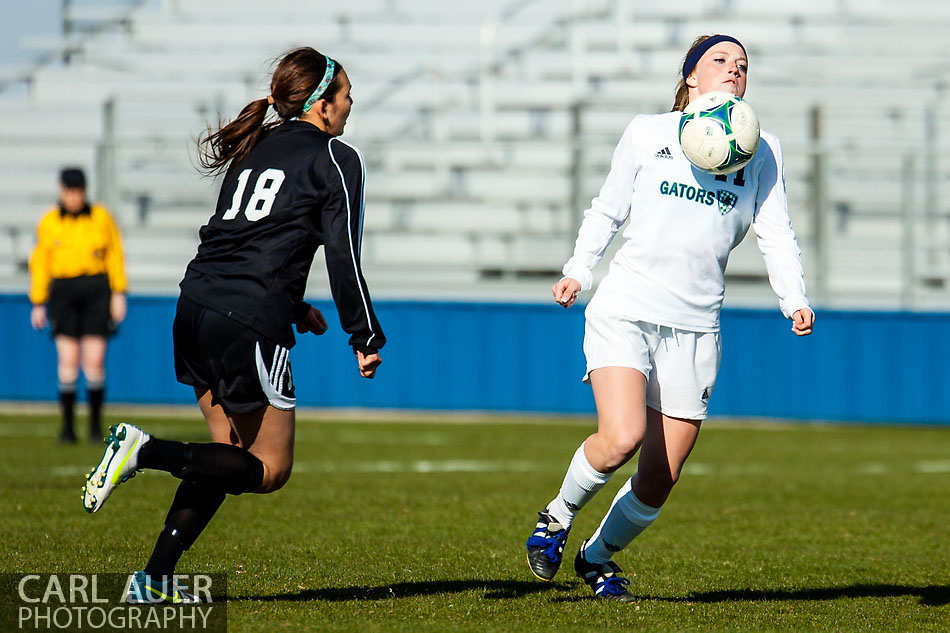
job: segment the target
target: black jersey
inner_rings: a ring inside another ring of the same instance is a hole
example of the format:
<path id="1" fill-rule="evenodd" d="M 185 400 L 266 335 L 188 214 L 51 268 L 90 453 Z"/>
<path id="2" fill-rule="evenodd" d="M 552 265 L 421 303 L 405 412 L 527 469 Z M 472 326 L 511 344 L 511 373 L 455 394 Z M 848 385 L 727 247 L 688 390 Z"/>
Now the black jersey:
<path id="1" fill-rule="evenodd" d="M 181 292 L 196 303 L 241 322 L 286 348 L 295 345 L 292 323 L 301 319 L 310 307 L 302 301 L 316 248 L 324 244 L 331 291 L 344 329 L 350 336 L 350 345 L 369 355 L 384 346 L 385 338 L 375 316 L 359 264 L 364 200 L 364 165 L 359 151 L 307 122 L 292 119 L 269 131 L 241 163 L 232 167 L 222 185 L 214 215 L 200 231 L 200 245 L 180 284 Z"/>

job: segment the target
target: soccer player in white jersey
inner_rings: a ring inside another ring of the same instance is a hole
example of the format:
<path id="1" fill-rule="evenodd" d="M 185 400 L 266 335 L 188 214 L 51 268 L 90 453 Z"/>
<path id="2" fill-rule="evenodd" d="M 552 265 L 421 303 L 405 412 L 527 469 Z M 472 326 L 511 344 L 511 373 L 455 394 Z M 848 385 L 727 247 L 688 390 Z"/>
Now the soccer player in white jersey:
<path id="1" fill-rule="evenodd" d="M 622 485 L 598 529 L 583 543 L 574 560 L 575 570 L 599 598 L 628 602 L 634 599 L 620 568 L 611 559 L 655 520 L 670 493 L 697 438 L 717 376 L 721 354 L 719 316 L 724 293 L 724 272 L 729 254 L 752 226 L 783 315 L 792 321 L 793 334 L 810 335 L 815 318 L 806 297 L 800 253 L 787 211 L 782 153 L 777 137 L 764 131 L 755 157 L 740 171 L 721 177 L 702 172 L 688 162 L 678 143 L 678 124 L 684 107 L 701 93 L 722 91 L 744 96 L 749 62 L 742 44 L 728 35 L 698 37 L 686 54 L 672 112 L 638 116 L 628 125 L 614 153 L 607 181 L 584 215 L 573 255 L 563 268 L 564 277 L 553 286 L 554 299 L 567 309 L 592 285 L 592 271 L 619 227 L 629 218 L 622 245 L 586 310 L 585 353 L 588 365 L 584 381 L 591 383 L 598 413 L 598 428 L 576 451 L 558 493 L 539 514 L 537 526 L 527 542 L 527 559 L 533 574 L 546 581 L 555 577 L 574 516 L 639 449 L 638 472 Z"/>

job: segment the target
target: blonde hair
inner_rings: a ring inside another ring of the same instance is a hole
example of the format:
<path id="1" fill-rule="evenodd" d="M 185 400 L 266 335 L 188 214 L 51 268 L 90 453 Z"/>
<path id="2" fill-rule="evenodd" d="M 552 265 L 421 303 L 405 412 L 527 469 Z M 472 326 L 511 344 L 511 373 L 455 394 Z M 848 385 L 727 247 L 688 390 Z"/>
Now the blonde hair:
<path id="1" fill-rule="evenodd" d="M 683 111 L 689 102 L 688 87 L 684 79 L 681 77 L 678 82 L 675 89 L 674 103 L 671 111 Z M 701 35 L 694 40 L 683 59 L 680 68 L 680 75 L 682 76 L 685 66 L 686 60 L 695 48 L 711 37 L 713 35 Z"/>

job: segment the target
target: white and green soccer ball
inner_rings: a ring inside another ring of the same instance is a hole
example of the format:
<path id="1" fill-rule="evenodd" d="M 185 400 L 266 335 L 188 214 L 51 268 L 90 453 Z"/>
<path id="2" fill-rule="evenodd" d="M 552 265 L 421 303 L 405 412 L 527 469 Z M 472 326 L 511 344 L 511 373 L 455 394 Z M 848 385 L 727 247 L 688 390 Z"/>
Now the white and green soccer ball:
<path id="1" fill-rule="evenodd" d="M 679 139 L 682 150 L 691 163 L 702 171 L 716 175 L 732 173 L 744 167 L 753 157 L 760 139 L 760 128 L 757 116 L 749 104 L 736 95 L 724 92 L 707 92 L 690 102 L 682 113 L 679 126 Z"/>

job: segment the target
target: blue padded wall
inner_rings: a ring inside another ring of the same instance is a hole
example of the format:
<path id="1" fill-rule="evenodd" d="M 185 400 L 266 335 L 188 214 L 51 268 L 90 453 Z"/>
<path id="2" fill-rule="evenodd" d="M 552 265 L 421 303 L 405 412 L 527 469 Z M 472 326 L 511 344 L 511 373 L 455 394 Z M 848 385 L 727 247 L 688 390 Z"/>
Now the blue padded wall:
<path id="1" fill-rule="evenodd" d="M 332 329 L 325 336 L 301 335 L 291 355 L 299 406 L 594 413 L 590 388 L 579 381 L 584 371 L 582 305 L 567 311 L 555 305 L 424 301 L 377 301 L 375 306 L 389 342 L 383 351 L 383 363 L 375 380 L 361 379 L 331 302 L 319 301 L 314 304 L 325 313 Z M 944 360 L 950 356 L 950 315 L 939 313 L 820 311 L 813 336 L 796 338 L 778 310 L 725 310 L 722 315 L 723 361 L 711 404 L 712 415 L 770 417 L 789 419 L 917 423 L 950 423 L 950 412 L 943 402 Z M 192 390 L 175 382 L 171 336 L 175 298 L 134 296 L 129 299 L 129 317 L 111 343 L 107 361 L 107 397 L 112 402 L 182 404 L 194 402 Z M 0 346 L 5 361 L 0 366 L 0 400 L 54 400 L 56 395 L 55 352 L 48 332 L 34 332 L 29 325 L 29 303 L 24 295 L 0 295 Z"/>

